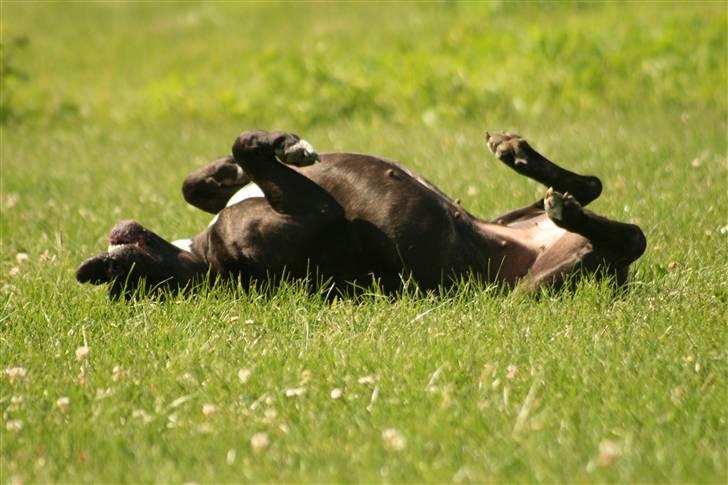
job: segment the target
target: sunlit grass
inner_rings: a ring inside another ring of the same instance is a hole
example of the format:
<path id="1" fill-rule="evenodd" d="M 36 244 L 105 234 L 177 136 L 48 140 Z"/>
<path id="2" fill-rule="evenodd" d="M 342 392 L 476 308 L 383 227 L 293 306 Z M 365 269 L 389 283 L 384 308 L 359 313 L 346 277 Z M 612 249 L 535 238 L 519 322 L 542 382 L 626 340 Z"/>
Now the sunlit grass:
<path id="1" fill-rule="evenodd" d="M 724 482 L 727 473 L 728 331 L 728 196 L 726 12 L 723 3 L 621 4 L 456 3 L 383 5 L 147 4 L 138 3 L 34 4 L 3 2 L 0 18 L 4 55 L 25 76 L 5 76 L 1 134 L 0 303 L 0 468 L 2 481 L 43 482 L 485 482 Z M 488 217 L 531 202 L 545 190 L 498 165 L 484 149 L 484 130 L 511 129 L 524 134 L 540 151 L 571 169 L 600 176 L 606 188 L 593 210 L 640 225 L 648 236 L 648 252 L 634 265 L 629 290 L 616 296 L 606 284 L 587 280 L 571 292 L 526 297 L 506 294 L 465 281 L 454 291 L 431 296 L 412 290 L 393 300 L 374 291 L 359 299 L 328 300 L 293 283 L 273 292 L 216 287 L 192 295 L 111 303 L 102 288 L 77 285 L 72 273 L 82 259 L 105 249 L 107 232 L 116 220 L 134 218 L 169 239 L 191 236 L 208 222 L 209 216 L 186 206 L 180 194 L 181 178 L 198 166 L 228 151 L 237 132 L 250 127 L 287 129 L 303 135 L 322 151 L 364 151 L 403 161 L 477 213 Z"/>

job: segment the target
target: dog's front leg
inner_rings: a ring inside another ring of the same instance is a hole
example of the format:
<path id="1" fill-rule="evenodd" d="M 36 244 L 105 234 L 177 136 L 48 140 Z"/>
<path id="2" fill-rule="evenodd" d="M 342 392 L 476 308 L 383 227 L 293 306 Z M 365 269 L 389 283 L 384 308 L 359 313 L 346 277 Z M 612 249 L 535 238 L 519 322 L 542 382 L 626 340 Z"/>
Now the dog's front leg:
<path id="1" fill-rule="evenodd" d="M 188 203 L 209 213 L 216 214 L 225 207 L 230 198 L 239 190 L 250 182 L 250 178 L 245 173 L 240 165 L 236 163 L 233 157 L 226 157 L 213 161 L 208 165 L 196 170 L 185 178 L 182 188 L 183 196 Z"/>
<path id="2" fill-rule="evenodd" d="M 304 216 L 324 220 L 343 216 L 343 210 L 328 192 L 308 178 L 284 163 L 301 166 L 312 163 L 319 157 L 310 145 L 291 133 L 251 130 L 242 133 L 234 142 L 232 149 L 234 159 L 251 179 L 263 192 L 266 199 L 274 210 L 280 214 Z"/>

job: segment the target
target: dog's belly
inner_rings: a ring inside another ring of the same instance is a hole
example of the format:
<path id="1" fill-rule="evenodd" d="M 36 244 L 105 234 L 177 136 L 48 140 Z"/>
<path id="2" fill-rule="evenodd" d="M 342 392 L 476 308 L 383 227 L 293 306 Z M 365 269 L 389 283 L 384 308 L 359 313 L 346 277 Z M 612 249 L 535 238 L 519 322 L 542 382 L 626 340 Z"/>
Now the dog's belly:
<path id="1" fill-rule="evenodd" d="M 422 288 L 433 288 L 446 278 L 468 272 L 487 273 L 490 267 L 487 252 L 490 248 L 481 247 L 480 233 L 475 229 L 472 217 L 457 204 L 433 185 L 394 162 L 357 154 L 325 154 L 321 157 L 326 162 L 303 168 L 302 172 L 330 193 L 343 208 L 354 238 L 360 250 L 360 257 L 376 277 L 385 274 L 397 276 L 403 272 L 410 273 Z"/>
<path id="2" fill-rule="evenodd" d="M 261 196 L 261 190 L 252 184 L 243 188 L 230 199 L 227 206 L 195 240 L 193 252 L 198 253 L 221 273 L 258 272 L 260 277 L 284 269 L 295 277 L 297 268 L 304 277 L 310 263 L 320 268 L 323 276 L 342 281 L 365 281 L 375 277 L 387 285 L 401 285 L 401 273 L 411 274 L 422 288 L 434 288 L 445 279 L 472 272 L 487 280 L 502 279 L 510 281 L 525 272 L 537 253 L 510 236 L 513 229 L 500 226 L 481 228 L 482 224 L 430 183 L 412 174 L 395 163 L 363 155 L 347 154 L 324 155 L 321 163 L 295 169 L 328 192 L 344 210 L 344 217 L 334 225 L 318 226 L 315 218 L 305 221 L 276 213 Z M 500 269 L 506 259 L 522 262 L 511 273 Z"/>
<path id="3" fill-rule="evenodd" d="M 549 248 L 564 235 L 567 231 L 557 226 L 545 215 L 533 221 L 533 225 L 526 229 L 526 236 L 525 240 L 535 249 L 540 252 Z"/>

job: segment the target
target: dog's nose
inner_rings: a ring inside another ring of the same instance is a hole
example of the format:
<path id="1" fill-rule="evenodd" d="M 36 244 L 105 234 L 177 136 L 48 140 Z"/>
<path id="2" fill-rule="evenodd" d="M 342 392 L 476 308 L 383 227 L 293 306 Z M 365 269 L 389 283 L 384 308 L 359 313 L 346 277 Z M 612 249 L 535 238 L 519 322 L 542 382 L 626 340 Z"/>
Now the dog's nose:
<path id="1" fill-rule="evenodd" d="M 109 281 L 108 271 L 107 271 L 109 259 L 108 253 L 103 253 L 96 256 L 89 258 L 79 265 L 76 274 L 77 281 L 81 283 L 88 283 L 96 285 L 102 284 Z"/>

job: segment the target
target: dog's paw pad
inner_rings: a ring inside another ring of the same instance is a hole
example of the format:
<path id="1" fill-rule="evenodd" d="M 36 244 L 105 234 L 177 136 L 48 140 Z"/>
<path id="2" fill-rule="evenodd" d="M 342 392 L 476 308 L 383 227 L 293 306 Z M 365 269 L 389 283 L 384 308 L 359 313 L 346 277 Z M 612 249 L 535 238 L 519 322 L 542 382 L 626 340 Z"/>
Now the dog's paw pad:
<path id="1" fill-rule="evenodd" d="M 316 162 L 319 158 L 318 154 L 312 145 L 304 139 L 300 139 L 295 143 L 287 147 L 278 154 L 279 158 L 285 163 L 290 165 L 301 166 L 310 165 Z"/>
<path id="2" fill-rule="evenodd" d="M 567 218 L 581 211 L 581 206 L 577 200 L 572 195 L 567 192 L 563 193 L 556 192 L 552 187 L 547 190 L 544 200 L 544 209 L 549 217 L 551 219 L 556 222 L 562 222 Z"/>
<path id="3" fill-rule="evenodd" d="M 491 152 L 500 160 L 510 165 L 527 165 L 525 150 L 527 143 L 520 135 L 509 132 L 496 132 L 492 133 L 486 132 L 486 142 Z"/>
<path id="4" fill-rule="evenodd" d="M 550 219 L 560 221 L 563 215 L 563 199 L 559 193 L 554 191 L 553 188 L 549 188 L 546 193 L 544 200 L 544 209 Z"/>
<path id="5" fill-rule="evenodd" d="M 217 171 L 213 174 L 212 178 L 218 185 L 225 186 L 230 186 L 239 185 L 247 179 L 243 170 L 238 164 L 230 163 L 225 163 L 220 166 Z"/>

